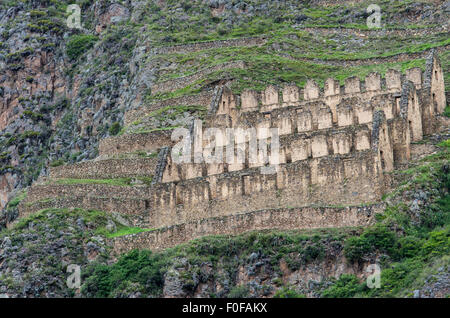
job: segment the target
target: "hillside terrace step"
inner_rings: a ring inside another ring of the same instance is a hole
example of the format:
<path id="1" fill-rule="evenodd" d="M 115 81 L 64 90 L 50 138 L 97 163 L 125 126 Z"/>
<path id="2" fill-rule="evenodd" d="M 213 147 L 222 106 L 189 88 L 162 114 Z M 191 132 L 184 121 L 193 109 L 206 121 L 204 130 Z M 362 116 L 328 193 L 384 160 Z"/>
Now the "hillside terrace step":
<path id="1" fill-rule="evenodd" d="M 183 76 L 168 80 L 155 83 L 151 88 L 151 94 L 153 95 L 166 93 L 175 91 L 179 89 L 184 88 L 203 78 L 212 73 L 219 71 L 231 69 L 244 69 L 247 67 L 243 61 L 233 61 L 225 63 L 206 68 L 195 73 L 190 75 Z"/>
<path id="2" fill-rule="evenodd" d="M 134 177 L 151 177 L 154 173 L 157 162 L 157 156 L 150 158 L 140 158 L 118 159 L 108 159 L 96 161 L 86 161 L 70 165 L 66 165 L 55 167 L 50 167 L 49 177 L 54 179 L 57 178 L 93 179 L 125 178 Z"/>
<path id="3" fill-rule="evenodd" d="M 152 227 L 151 220 L 150 211 L 148 208 L 148 200 L 136 198 L 121 198 L 107 197 L 85 196 L 63 196 L 65 197 L 48 198 L 33 202 L 27 202 L 18 206 L 19 215 L 20 219 L 42 210 L 50 208 L 79 208 L 91 210 L 98 210 L 114 214 L 118 213 L 121 216 L 126 218 L 132 226 L 143 227 Z"/>
<path id="4" fill-rule="evenodd" d="M 292 230 L 367 226 L 372 223 L 376 214 L 383 212 L 384 204 L 374 204 L 366 206 L 328 207 L 320 207 L 310 206 L 294 208 L 288 208 L 268 209 L 225 216 L 209 218 L 177 225 L 161 228 L 151 231 L 112 238 L 115 254 L 121 254 L 134 249 L 140 249 L 161 250 L 205 236 L 214 235 L 236 235 L 251 231 L 272 230 Z"/>
<path id="5" fill-rule="evenodd" d="M 168 106 L 181 106 L 198 105 L 202 106 L 209 107 L 213 97 L 213 91 L 206 91 L 195 95 L 191 95 L 183 96 L 176 98 L 168 99 L 155 102 L 149 105 L 144 105 L 141 107 L 127 111 L 124 115 L 124 125 L 127 126 L 140 119 L 150 114 L 155 111 Z"/>
<path id="6" fill-rule="evenodd" d="M 450 45 L 446 44 L 447 45 L 436 46 L 432 48 L 428 48 L 421 51 L 410 53 L 401 52 L 390 56 L 380 56 L 368 58 L 339 59 L 327 59 L 302 56 L 304 57 L 293 57 L 287 54 L 283 54 L 283 58 L 287 58 L 293 61 L 303 61 L 318 64 L 336 66 L 344 66 L 348 67 L 369 65 L 373 65 L 389 63 L 396 63 L 426 58 L 432 49 L 435 48 L 438 53 L 444 52 L 450 49 Z"/>
<path id="7" fill-rule="evenodd" d="M 372 37 L 380 37 L 393 36 L 404 37 L 421 36 L 425 36 L 438 33 L 449 33 L 449 24 L 444 24 L 439 26 L 415 29 L 410 28 L 396 29 L 382 29 L 364 30 L 355 28 L 329 27 L 309 27 L 299 26 L 295 28 L 298 30 L 303 31 L 315 34 L 327 35 L 332 34 L 340 34 L 338 35 L 347 34 L 353 35 L 361 38 Z"/>
<path id="8" fill-rule="evenodd" d="M 85 184 L 81 183 L 79 184 L 40 184 L 34 185 L 28 190 L 26 199 L 22 203 L 28 203 L 50 198 L 65 197 L 88 196 L 106 197 L 105 196 L 127 199 L 126 198 L 134 199 L 137 198 L 147 199 L 151 197 L 153 193 L 152 187 L 146 185 L 138 186 L 123 186 L 104 184 Z"/>
<path id="9" fill-rule="evenodd" d="M 225 48 L 244 46 L 259 46 L 266 43 L 268 35 L 261 35 L 263 36 L 249 37 L 243 37 L 239 38 L 210 41 L 204 41 L 160 47 L 147 46 L 146 53 L 151 51 L 155 54 L 182 54 L 196 52 L 210 49 Z M 327 27 L 308 27 L 298 26 L 297 29 L 303 31 L 312 33 L 325 35 L 337 33 L 342 34 L 342 33 L 349 34 L 364 38 L 368 36 L 379 36 L 383 37 L 391 35 L 405 37 L 420 36 L 445 32 L 449 32 L 448 25 L 443 25 L 436 27 L 431 27 L 419 29 L 404 29 L 370 30 L 363 30 L 355 28 L 347 28 L 337 27 L 333 28 Z"/>
<path id="10" fill-rule="evenodd" d="M 117 155 L 123 153 L 130 153 L 139 151 L 154 152 L 163 147 L 172 145 L 175 143 L 171 140 L 172 128 L 167 130 L 156 130 L 151 132 L 135 134 L 126 134 L 102 139 L 99 143 L 99 155 L 104 156 Z"/>
<path id="11" fill-rule="evenodd" d="M 143 211 L 150 211 L 146 224 L 154 228 L 183 223 L 211 217 L 241 213 L 250 210 L 277 208 L 281 206 L 296 206 L 300 204 L 360 204 L 380 200 L 383 186 L 380 181 L 380 169 L 372 150 L 345 156 L 333 156 L 280 165 L 280 172 L 269 175 L 260 174 L 259 169 L 252 169 L 170 183 L 158 183 L 151 186 L 117 186 L 101 184 L 52 184 L 36 185 L 29 189 L 27 198 L 20 203 L 19 211 L 31 211 L 23 208 L 37 203 L 35 210 L 43 207 L 42 202 L 46 203 L 45 207 L 53 206 L 50 199 L 66 197 L 79 197 L 75 207 L 88 206 L 93 209 L 103 209 L 109 212 L 119 212 L 124 211 L 128 214 L 139 215 Z M 67 208 L 74 207 L 72 202 L 62 201 Z"/>
<path id="12" fill-rule="evenodd" d="M 183 44 L 161 47 L 147 47 L 147 52 L 152 51 L 156 54 L 188 53 L 211 49 L 224 48 L 236 47 L 243 46 L 258 46 L 264 44 L 268 40 L 263 36 L 258 37 L 245 37 L 233 39 L 220 40 L 210 41 L 205 41 Z"/>

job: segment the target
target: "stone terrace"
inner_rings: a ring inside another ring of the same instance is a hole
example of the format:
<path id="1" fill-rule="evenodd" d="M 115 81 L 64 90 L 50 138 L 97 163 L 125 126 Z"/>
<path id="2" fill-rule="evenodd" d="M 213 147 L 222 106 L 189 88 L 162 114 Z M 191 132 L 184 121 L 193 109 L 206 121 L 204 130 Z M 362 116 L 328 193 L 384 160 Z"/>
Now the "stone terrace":
<path id="1" fill-rule="evenodd" d="M 374 214 L 381 211 L 379 203 L 388 183 L 384 174 L 410 159 L 410 144 L 441 129 L 440 125 L 448 125 L 440 116 L 446 105 L 443 74 L 439 61 L 433 51 L 427 60 L 426 70 L 415 69 L 407 70 L 404 76 L 393 70 L 387 72 L 384 79 L 377 73 L 370 74 L 362 83 L 355 77 L 348 78 L 342 88 L 335 79 L 328 79 L 323 90 L 311 79 L 302 90 L 294 85 L 282 87 L 269 86 L 263 92 L 245 91 L 240 95 L 233 94 L 226 86 L 215 89 L 212 95 L 204 94 L 202 103 L 209 101 L 209 113 L 204 122 L 205 127 L 256 129 L 258 138 L 272 140 L 258 131 L 263 128 L 279 128 L 281 156 L 275 174 L 261 174 L 261 164 L 249 164 L 248 160 L 241 164 L 174 164 L 169 153 L 176 142 L 171 139 L 172 130 L 158 130 L 141 134 L 127 134 L 102 140 L 99 147 L 100 157 L 108 159 L 52 168 L 47 182 L 32 186 L 26 199 L 19 206 L 20 218 L 49 207 L 77 207 L 98 209 L 127 216 L 133 225 L 157 230 L 114 239 L 115 249 L 122 252 L 137 247 L 156 249 L 169 247 L 203 235 L 241 233 L 248 230 L 360 226 L 370 223 Z M 153 185 L 115 185 L 93 180 L 91 184 L 64 184 L 64 179 L 107 179 L 153 177 Z M 142 116 L 165 105 L 156 104 L 144 110 L 133 110 L 125 116 L 128 124 Z M 159 152 L 158 157 L 118 159 L 114 157 L 140 151 L 147 153 Z M 194 143 L 206 144 L 196 139 L 203 130 L 193 124 L 189 131 L 194 132 Z M 194 96 L 185 100 L 171 101 L 167 104 L 197 104 Z M 215 147 L 227 147 L 225 142 Z M 243 145 L 248 149 L 248 139 Z"/>

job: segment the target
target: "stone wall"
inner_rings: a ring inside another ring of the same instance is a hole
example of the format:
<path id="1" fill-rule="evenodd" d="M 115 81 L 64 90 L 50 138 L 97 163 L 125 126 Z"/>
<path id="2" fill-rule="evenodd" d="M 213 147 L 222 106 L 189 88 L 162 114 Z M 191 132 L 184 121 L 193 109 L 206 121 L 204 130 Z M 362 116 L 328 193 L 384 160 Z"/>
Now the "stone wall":
<path id="1" fill-rule="evenodd" d="M 291 84 L 281 88 L 271 85 L 262 92 L 246 91 L 237 96 L 225 87 L 216 87 L 210 101 L 210 110 L 204 124 L 208 127 L 255 129 L 257 137 L 272 142 L 268 136 L 264 136 L 261 128 L 278 128 L 280 133 L 280 157 L 274 173 L 262 173 L 260 165 L 246 161 L 241 164 L 190 164 L 178 165 L 171 161 L 170 150 L 174 143 L 171 139 L 171 131 L 156 131 L 149 133 L 110 137 L 100 142 L 100 155 L 111 155 L 141 151 L 160 151 L 158 159 L 125 171 L 117 167 L 93 163 L 75 165 L 72 173 L 67 166 L 51 169 L 52 178 L 64 176 L 98 176 L 100 170 L 105 173 L 143 173 L 152 167 L 156 177 L 151 186 L 115 186 L 104 184 L 47 184 L 35 185 L 29 190 L 27 198 L 19 204 L 19 214 L 23 216 L 45 207 L 79 207 L 99 209 L 112 213 L 122 212 L 129 217 L 133 225 L 160 229 L 130 237 L 116 238 L 116 251 L 123 251 L 134 247 L 163 248 L 205 235 L 218 234 L 235 234 L 251 230 L 279 228 L 290 229 L 366 225 L 371 219 L 372 211 L 359 208 L 287 208 L 330 204 L 348 206 L 379 202 L 388 183 L 384 173 L 392 170 L 396 164 L 408 162 L 411 155 L 411 141 L 420 141 L 424 135 L 434 131 L 441 124 L 442 101 L 444 101 L 442 69 L 435 54 L 430 54 L 425 72 L 415 69 L 408 70 L 404 76 L 395 70 L 389 70 L 383 80 L 380 74 L 372 73 L 362 82 L 356 77 L 348 78 L 342 88 L 335 79 L 327 79 L 323 89 L 310 79 L 303 90 Z M 203 132 L 200 127 L 193 125 L 190 133 Z M 203 142 L 194 135 L 194 145 L 204 146 Z"/>
<path id="2" fill-rule="evenodd" d="M 190 220 L 267 208 L 276 208 L 282 206 L 295 206 L 318 203 L 329 204 L 353 204 L 375 202 L 380 199 L 384 190 L 379 156 L 371 151 L 366 151 L 349 156 L 337 155 L 280 165 L 278 173 L 270 175 L 261 174 L 258 169 L 252 169 L 227 173 L 200 178 L 181 181 L 177 183 L 165 183 L 158 186 L 160 190 L 155 192 L 156 196 L 152 200 L 151 206 L 157 206 L 158 223 L 160 227 L 166 222 L 170 224 L 184 223 Z"/>
<path id="3" fill-rule="evenodd" d="M 26 199 L 22 201 L 24 204 L 50 198 L 65 197 L 88 196 L 105 197 L 138 198 L 149 198 L 154 191 L 148 186 L 122 186 L 103 184 L 40 184 L 32 187 L 28 190 Z"/>
<path id="4" fill-rule="evenodd" d="M 282 164 L 316 158 L 324 157 L 330 155 L 347 155 L 371 149 L 375 140 L 372 139 L 372 125 L 363 124 L 344 127 L 332 128 L 302 133 L 294 133 L 287 135 L 282 135 L 279 140 L 280 150 L 277 156 L 278 162 Z M 264 162 L 258 162 L 252 163 L 249 157 L 249 141 L 239 144 L 231 143 L 230 149 L 233 149 L 235 163 L 229 163 L 225 162 L 225 158 L 228 146 L 226 142 L 221 146 L 216 146 L 214 150 L 223 153 L 224 162 L 216 164 L 206 163 L 195 163 L 173 164 L 170 157 L 166 157 L 167 163 L 162 178 L 161 182 L 170 182 L 195 178 L 248 169 L 250 168 L 263 166 Z M 270 148 L 271 138 L 266 139 L 268 145 L 267 150 L 267 155 L 270 160 L 274 158 Z M 391 147 L 387 148 L 382 143 L 383 150 L 385 154 L 393 153 Z M 390 137 L 386 128 L 386 145 L 390 145 Z M 239 163 L 236 159 L 238 153 L 246 159 Z M 383 125 L 387 125 L 386 119 Z"/>
<path id="5" fill-rule="evenodd" d="M 26 200 L 21 203 L 19 210 L 21 216 L 26 215 L 33 204 L 48 200 L 58 198 L 81 198 L 65 207 L 77 206 L 101 209 L 108 212 L 123 212 L 136 215 L 148 212 L 148 219 L 144 222 L 150 227 L 155 228 L 188 222 L 192 220 L 233 214 L 260 209 L 321 203 L 326 204 L 354 204 L 374 202 L 380 199 L 383 189 L 382 171 L 378 152 L 373 149 L 347 155 L 334 155 L 279 165 L 279 172 L 269 175 L 264 175 L 256 168 L 170 183 L 155 184 L 151 187 L 147 186 L 116 186 L 100 184 L 58 184 L 36 185 L 29 190 Z"/>
<path id="6" fill-rule="evenodd" d="M 143 199 L 133 198 L 104 197 L 88 196 L 72 196 L 70 197 L 62 197 L 50 198 L 26 204 L 22 204 L 19 208 L 19 216 L 22 218 L 26 217 L 41 210 L 49 208 L 78 208 L 96 210 L 108 212 L 112 214 L 116 213 L 121 216 L 126 218 L 131 226 L 142 227 L 150 227 L 149 219 L 148 201 Z"/>
<path id="7" fill-rule="evenodd" d="M 408 69 L 404 76 L 398 71 L 392 69 L 387 71 L 383 80 L 379 73 L 370 73 L 362 83 L 356 76 L 346 79 L 344 87 L 339 86 L 339 82 L 329 77 L 326 81 L 323 89 L 313 80 L 308 80 L 303 89 L 291 84 L 281 87 L 270 85 L 263 91 L 244 90 L 240 96 L 234 95 L 228 90 L 224 90 L 219 106 L 215 114 L 210 114 L 209 119 L 213 123 L 217 116 L 221 118 L 225 115 L 229 116 L 233 127 L 240 126 L 239 117 L 243 122 L 247 119 L 245 113 L 259 112 L 265 115 L 277 109 L 295 106 L 308 108 L 308 104 L 312 102 L 318 103 L 317 109 L 325 105 L 330 108 L 333 118 L 333 122 L 337 121 L 336 106 L 344 100 L 348 101 L 353 97 L 360 102 L 371 101 L 373 108 L 385 99 L 402 93 L 402 84 L 408 80 L 412 82 L 418 94 L 422 94 L 423 90 L 429 90 L 431 101 L 425 99 L 421 100 L 421 109 L 431 102 L 435 104 L 434 113 L 442 113 L 446 104 L 443 72 L 437 55 L 433 49 L 427 59 L 427 66 L 426 71 L 422 73 L 419 68 Z M 389 120 L 394 115 L 391 111 L 386 114 Z"/>
<path id="8" fill-rule="evenodd" d="M 57 178 L 94 179 L 124 178 L 131 177 L 149 177 L 153 176 L 157 162 L 157 157 L 153 158 L 139 158 L 117 159 L 110 159 L 95 161 L 86 161 L 75 164 L 56 167 L 50 167 L 49 177 L 54 179 Z"/>
<path id="9" fill-rule="evenodd" d="M 204 236 L 213 235 L 234 235 L 257 230 L 288 230 L 365 226 L 371 224 L 375 214 L 382 211 L 383 205 L 371 205 L 373 206 L 340 208 L 334 207 L 316 207 L 268 209 L 242 214 L 207 219 L 169 227 L 153 231 L 113 238 L 115 254 L 120 254 L 138 248 L 157 250 L 168 248 L 184 242 Z"/>
<path id="10" fill-rule="evenodd" d="M 154 96 L 156 94 L 170 92 L 183 88 L 192 84 L 196 81 L 204 78 L 209 74 L 214 72 L 229 69 L 236 68 L 245 69 L 245 63 L 241 61 L 232 62 L 216 65 L 187 76 L 179 77 L 175 79 L 156 83 L 151 87 L 151 92 Z"/>
<path id="11" fill-rule="evenodd" d="M 267 40 L 263 37 L 245 37 L 247 38 L 242 38 L 226 40 L 209 41 L 184 44 L 177 45 L 165 47 L 155 48 L 148 48 L 156 54 L 163 54 L 184 53 L 195 52 L 203 50 L 234 47 L 243 46 L 256 46 L 263 45 Z"/>
<path id="12" fill-rule="evenodd" d="M 444 33 L 449 31 L 449 25 L 443 25 L 435 27 L 419 29 L 387 29 L 382 32 L 376 29 L 372 30 L 363 30 L 352 28 L 331 28 L 323 27 L 325 28 L 315 27 L 298 27 L 297 29 L 307 32 L 324 35 L 341 34 L 345 34 L 352 35 L 356 37 L 365 38 L 367 37 L 372 38 L 389 36 L 396 37 L 404 37 L 408 36 L 412 37 L 417 36 L 422 36 L 433 35 L 440 32 Z M 341 3 L 341 0 L 337 1 L 333 1 L 336 2 Z M 326 0 L 327 4 L 330 1 Z"/>
<path id="13" fill-rule="evenodd" d="M 99 143 L 99 156 L 115 155 L 123 153 L 130 153 L 138 151 L 154 152 L 165 146 L 168 146 L 174 144 L 171 139 L 172 130 L 160 130 L 147 133 L 128 134 L 102 139 Z"/>

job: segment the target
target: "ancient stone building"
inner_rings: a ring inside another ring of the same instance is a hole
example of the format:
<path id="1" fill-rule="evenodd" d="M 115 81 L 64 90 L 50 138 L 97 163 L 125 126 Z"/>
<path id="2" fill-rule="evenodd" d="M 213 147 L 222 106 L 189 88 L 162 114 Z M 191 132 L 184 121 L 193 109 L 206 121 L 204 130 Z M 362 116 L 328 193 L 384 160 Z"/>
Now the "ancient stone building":
<path id="1" fill-rule="evenodd" d="M 50 182 L 34 185 L 28 192 L 27 199 L 19 205 L 21 217 L 48 207 L 79 207 L 102 210 L 127 216 L 131 224 L 156 230 L 115 238 L 115 246 L 118 252 L 137 247 L 156 249 L 168 247 L 203 235 L 220 234 L 237 234 L 245 231 L 276 228 L 287 229 L 354 226 L 366 225 L 371 222 L 375 213 L 381 211 L 381 198 L 387 187 L 387 173 L 410 159 L 411 144 L 438 130 L 446 104 L 443 74 L 437 55 L 432 53 L 428 59 L 425 72 L 415 67 L 404 74 L 391 69 L 383 77 L 377 73 L 369 74 L 362 83 L 358 77 L 348 78 L 342 88 L 335 79 L 328 79 L 322 89 L 314 80 L 308 80 L 303 90 L 293 84 L 282 87 L 269 86 L 262 92 L 247 90 L 238 96 L 225 86 L 217 87 L 213 96 L 208 114 L 201 127 L 197 124 L 186 130 L 191 136 L 189 162 L 177 163 L 172 154 L 179 140 L 173 138 L 172 131 L 158 131 L 142 134 L 123 135 L 104 139 L 99 146 L 100 157 L 108 159 L 52 168 L 50 172 L 50 180 L 61 178 L 81 178 L 153 177 L 152 185 L 124 186 L 101 184 L 58 184 Z M 273 135 L 267 134 L 268 129 L 276 129 L 279 136 L 277 152 L 268 151 L 266 160 L 255 162 L 249 160 L 250 139 L 226 137 L 227 129 L 255 131 L 257 142 L 263 140 L 269 146 L 274 145 Z M 214 152 L 226 153 L 231 149 L 231 156 L 236 158 L 240 154 L 244 160 L 224 161 L 211 163 L 196 161 L 197 150 L 210 147 L 204 135 L 211 128 L 221 131 L 223 137 L 215 140 Z M 158 156 L 120 160 L 108 157 L 136 151 L 158 152 Z M 276 164 L 272 173 L 263 172 L 262 167 L 272 165 L 276 156 Z"/>

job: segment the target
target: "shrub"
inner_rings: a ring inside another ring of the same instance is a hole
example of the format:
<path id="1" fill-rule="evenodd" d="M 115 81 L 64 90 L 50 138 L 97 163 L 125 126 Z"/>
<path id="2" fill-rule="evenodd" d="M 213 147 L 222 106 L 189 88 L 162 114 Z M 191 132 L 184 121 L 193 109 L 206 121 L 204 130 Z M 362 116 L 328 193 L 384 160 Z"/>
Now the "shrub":
<path id="1" fill-rule="evenodd" d="M 91 48 L 97 40 L 97 37 L 92 35 L 74 35 L 68 40 L 66 50 L 67 54 L 70 59 L 74 60 L 78 59 L 81 55 Z"/>
<path id="2" fill-rule="evenodd" d="M 37 18 L 42 17 L 47 15 L 48 14 L 44 11 L 35 10 L 31 10 L 30 13 L 30 17 L 35 18 Z"/>
<path id="3" fill-rule="evenodd" d="M 435 256 L 436 255 L 446 254 L 450 252 L 450 232 L 448 228 L 440 231 L 433 231 L 431 232 L 428 240 L 424 243 L 423 248 L 423 252 L 427 255 Z"/>
<path id="4" fill-rule="evenodd" d="M 399 238 L 399 243 L 400 247 L 399 254 L 403 257 L 413 257 L 419 253 L 422 243 L 420 239 L 414 236 L 407 236 L 400 239 Z"/>
<path id="5" fill-rule="evenodd" d="M 17 207 L 20 202 L 25 199 L 26 195 L 27 195 L 26 191 L 21 191 L 13 198 L 8 202 L 7 208 L 10 209 Z"/>
<path id="6" fill-rule="evenodd" d="M 50 163 L 50 167 L 56 167 L 60 166 L 64 164 L 64 161 L 62 159 L 58 159 L 58 160 L 53 161 Z"/>
<path id="7" fill-rule="evenodd" d="M 30 118 L 34 121 L 44 120 L 44 116 L 41 114 L 37 113 L 27 110 L 26 109 L 23 113 L 24 116 Z"/>
<path id="8" fill-rule="evenodd" d="M 21 139 L 24 140 L 30 138 L 35 138 L 40 136 L 40 133 L 36 131 L 26 131 L 21 135 Z"/>
<path id="9" fill-rule="evenodd" d="M 446 117 L 450 117 L 450 107 L 448 104 L 445 109 L 444 114 Z"/>
<path id="10" fill-rule="evenodd" d="M 163 262 L 161 262 L 160 257 L 147 250 L 134 250 L 118 258 L 118 262 L 110 266 L 99 264 L 94 264 L 87 269 L 85 282 L 82 289 L 82 293 L 90 297 L 107 297 L 113 295 L 118 289 L 119 291 L 124 281 L 128 281 L 139 284 L 153 295 L 157 296 L 161 293 L 163 284 Z"/>
<path id="11" fill-rule="evenodd" d="M 248 287 L 243 285 L 239 285 L 232 288 L 228 295 L 228 298 L 245 298 L 249 296 L 250 291 Z"/>
<path id="12" fill-rule="evenodd" d="M 120 132 L 121 128 L 121 126 L 119 122 L 114 122 L 109 129 L 109 134 L 114 136 L 118 134 Z"/>
<path id="13" fill-rule="evenodd" d="M 305 248 L 303 257 L 306 263 L 310 262 L 316 259 L 322 259 L 324 255 L 324 251 L 323 246 L 319 245 L 315 244 L 317 245 L 310 245 Z"/>
<path id="14" fill-rule="evenodd" d="M 439 143 L 438 146 L 446 148 L 450 148 L 450 139 L 446 139 L 448 140 L 445 140 Z"/>
<path id="15" fill-rule="evenodd" d="M 274 298 L 304 298 L 307 297 L 303 294 L 301 294 L 296 291 L 292 289 L 286 288 L 288 287 L 283 287 L 283 288 L 278 290 L 274 295 Z"/>
<path id="16" fill-rule="evenodd" d="M 357 277 L 352 274 L 343 274 L 334 284 L 324 291 L 322 293 L 322 297 L 327 298 L 338 298 L 351 297 L 355 295 L 355 294 L 363 289 L 363 285 L 360 284 Z"/>
<path id="17" fill-rule="evenodd" d="M 366 255 L 377 250 L 387 253 L 394 256 L 399 253 L 397 249 L 398 244 L 396 235 L 386 225 L 378 224 L 365 230 L 360 237 L 352 237 L 346 240 L 344 250 L 345 256 L 351 261 L 359 261 Z"/>

